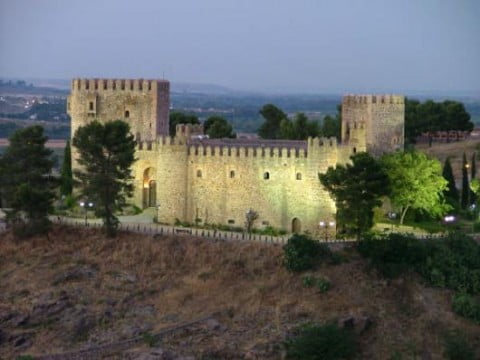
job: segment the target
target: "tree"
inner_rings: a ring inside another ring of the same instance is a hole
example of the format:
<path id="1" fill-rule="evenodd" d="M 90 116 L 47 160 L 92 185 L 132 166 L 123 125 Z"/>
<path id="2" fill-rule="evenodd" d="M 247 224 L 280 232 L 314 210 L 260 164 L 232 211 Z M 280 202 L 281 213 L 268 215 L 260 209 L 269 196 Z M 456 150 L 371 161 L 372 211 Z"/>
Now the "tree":
<path id="1" fill-rule="evenodd" d="M 450 207 L 444 203 L 443 193 L 447 188 L 448 181 L 442 175 L 442 169 L 439 161 L 434 159 L 429 159 L 424 153 L 412 151 L 413 152 L 400 152 L 383 155 L 381 162 L 390 180 L 391 188 L 390 198 L 393 204 L 401 209 L 400 223 L 402 225 L 406 214 L 409 209 L 421 209 L 434 216 L 438 216 L 444 213 Z"/>
<path id="2" fill-rule="evenodd" d="M 447 182 L 447 188 L 443 193 L 445 198 L 449 204 L 453 205 L 454 207 L 458 207 L 459 201 L 459 195 L 458 190 L 456 186 L 455 180 L 451 164 L 449 156 L 448 158 L 447 156 L 444 166 L 443 170 L 442 175 Z"/>
<path id="3" fill-rule="evenodd" d="M 265 121 L 260 127 L 258 131 L 259 136 L 266 139 L 278 139 L 280 131 L 280 124 L 283 119 L 287 119 L 287 115 L 279 108 L 272 104 L 265 104 L 260 111 L 260 113 Z"/>
<path id="4" fill-rule="evenodd" d="M 329 115 L 328 115 L 324 117 L 322 126 L 320 131 L 323 137 L 335 137 L 339 140 L 341 136 L 341 125 L 338 119 L 333 117 Z"/>
<path id="5" fill-rule="evenodd" d="M 2 175 L 0 179 L 5 198 L 11 209 L 7 211 L 7 222 L 12 225 L 15 235 L 19 237 L 27 237 L 37 234 L 47 234 L 50 228 L 50 222 L 47 215 L 52 209 L 52 204 L 55 196 L 53 190 L 57 182 L 50 176 L 54 163 L 52 156 L 53 152 L 45 147 L 47 138 L 43 133 L 43 127 L 37 125 L 18 130 L 9 137 L 10 143 L 1 161 Z"/>
<path id="6" fill-rule="evenodd" d="M 249 233 L 250 233 L 256 220 L 257 220 L 259 216 L 258 212 L 254 211 L 253 209 L 250 209 L 246 212 L 245 217 L 245 224 L 246 232 Z"/>
<path id="7" fill-rule="evenodd" d="M 476 154 L 477 153 L 473 152 L 471 160 L 471 176 L 470 180 L 473 181 L 476 177 Z M 477 198 L 477 194 L 473 191 L 470 192 L 471 199 L 471 203 L 474 204 L 476 203 Z"/>
<path id="8" fill-rule="evenodd" d="M 468 175 L 468 164 L 465 152 L 463 153 L 462 166 L 462 186 L 461 201 L 461 205 L 462 209 L 466 209 L 470 204 L 470 191 Z"/>
<path id="9" fill-rule="evenodd" d="M 351 156 L 351 163 L 344 165 L 337 165 L 336 168 L 330 167 L 325 174 L 320 174 L 320 182 L 336 201 L 337 211 L 337 223 L 341 226 L 349 233 L 356 234 L 357 238 L 364 232 L 370 229 L 373 225 L 373 209 L 382 204 L 380 198 L 385 195 L 389 194 L 389 179 L 377 160 L 366 153 L 358 153 Z"/>
<path id="10" fill-rule="evenodd" d="M 204 126 L 204 132 L 211 138 L 233 138 L 237 135 L 233 131 L 233 127 L 225 118 L 218 116 L 211 116 L 205 121 Z"/>
<path id="11" fill-rule="evenodd" d="M 73 140 L 73 145 L 77 148 L 79 155 L 78 162 L 80 166 L 73 174 L 80 180 L 82 197 L 94 200 L 95 205 L 94 209 L 95 215 L 102 218 L 106 232 L 109 237 L 115 236 L 118 220 L 114 213 L 122 209 L 126 204 L 126 197 L 132 195 L 133 189 L 131 171 L 131 166 L 135 160 L 134 156 L 135 148 L 134 136 L 130 132 L 129 125 L 120 120 L 103 123 L 94 121 L 76 130 Z"/>
<path id="12" fill-rule="evenodd" d="M 176 112 L 171 112 L 169 116 L 169 132 L 170 136 L 174 137 L 176 134 L 176 125 L 181 124 L 198 124 L 200 123 L 197 116 L 196 116 L 192 114 L 186 114 L 182 112 L 174 111 Z"/>
<path id="13" fill-rule="evenodd" d="M 60 193 L 66 196 L 72 194 L 73 182 L 72 172 L 71 157 L 71 151 L 70 142 L 68 139 L 66 145 L 64 152 L 64 158 L 61 171 L 61 176 Z"/>

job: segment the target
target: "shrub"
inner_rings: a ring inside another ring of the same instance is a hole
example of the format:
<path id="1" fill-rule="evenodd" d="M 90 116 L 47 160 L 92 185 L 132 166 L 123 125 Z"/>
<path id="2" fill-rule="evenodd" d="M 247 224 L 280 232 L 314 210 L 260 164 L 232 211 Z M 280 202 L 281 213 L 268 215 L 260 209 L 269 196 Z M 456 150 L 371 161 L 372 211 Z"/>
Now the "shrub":
<path id="1" fill-rule="evenodd" d="M 152 347 L 156 346 L 158 341 L 157 342 L 157 338 L 152 334 L 148 332 L 142 334 L 142 339 L 147 346 Z"/>
<path id="2" fill-rule="evenodd" d="M 321 293 L 324 293 L 331 289 L 332 285 L 331 285 L 330 281 L 324 278 L 318 278 L 316 282 L 316 286 Z"/>
<path id="3" fill-rule="evenodd" d="M 453 302 L 453 309 L 455 313 L 461 316 L 471 320 L 480 325 L 480 302 L 472 296 L 468 294 L 464 293 L 459 293 L 454 295 Z"/>
<path id="4" fill-rule="evenodd" d="M 465 338 L 463 334 L 457 331 L 450 331 L 445 337 L 445 342 L 444 344 L 445 348 L 444 355 L 446 359 L 451 360 L 475 360 L 475 355 L 473 347 L 471 347 Z"/>
<path id="5" fill-rule="evenodd" d="M 343 329 L 333 324 L 323 325 L 306 325 L 300 329 L 298 335 L 288 339 L 285 343 L 287 359 L 295 360 L 306 359 L 320 359 L 324 360 L 347 359 L 353 358 L 357 349 L 357 345 L 356 340 L 352 331 L 347 329 Z"/>
<path id="6" fill-rule="evenodd" d="M 287 269 L 291 271 L 298 272 L 313 269 L 319 262 L 324 254 L 325 250 L 318 242 L 305 235 L 294 234 L 293 236 L 289 238 L 287 244 L 283 247 L 284 255 L 284 263 Z"/>
<path id="7" fill-rule="evenodd" d="M 397 277 L 407 271 L 419 269 L 426 259 L 426 248 L 424 243 L 417 239 L 412 235 L 406 235 L 394 233 L 379 238 L 374 236 L 369 236 L 361 240 L 357 246 L 358 251 L 361 255 L 370 259 L 370 263 L 384 276 L 388 278 L 392 278 Z"/>
<path id="8" fill-rule="evenodd" d="M 302 281 L 304 286 L 309 288 L 313 286 L 315 282 L 315 278 L 312 276 L 306 276 L 302 278 Z"/>

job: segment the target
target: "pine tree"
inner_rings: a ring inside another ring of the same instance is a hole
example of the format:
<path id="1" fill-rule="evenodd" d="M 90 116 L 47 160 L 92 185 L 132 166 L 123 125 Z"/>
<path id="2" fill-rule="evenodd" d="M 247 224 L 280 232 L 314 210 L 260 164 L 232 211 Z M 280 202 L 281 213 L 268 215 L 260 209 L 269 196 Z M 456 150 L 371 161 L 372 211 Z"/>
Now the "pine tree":
<path id="1" fill-rule="evenodd" d="M 72 177 L 72 173 L 71 152 L 70 141 L 67 142 L 64 152 L 64 158 L 61 171 L 61 179 L 60 194 L 67 196 L 72 194 L 73 181 Z"/>
<path id="2" fill-rule="evenodd" d="M 455 180 L 450 160 L 447 156 L 444 166 L 442 175 L 448 182 L 447 187 L 448 187 L 446 191 L 444 191 L 444 195 L 448 202 L 455 207 L 458 206 L 459 198 L 459 193 L 456 187 Z"/>
<path id="3" fill-rule="evenodd" d="M 470 205 L 470 192 L 468 174 L 468 164 L 465 152 L 463 153 L 462 170 L 462 185 L 461 202 L 461 206 L 464 210 L 465 209 Z"/>
<path id="4" fill-rule="evenodd" d="M 51 150 L 45 147 L 47 138 L 43 133 L 43 127 L 37 125 L 18 130 L 11 135 L 9 139 L 10 143 L 2 159 L 2 175 L 0 179 L 5 198 L 11 208 L 7 212 L 7 222 L 12 226 L 14 233 L 17 237 L 27 237 L 39 234 L 47 234 L 50 228 L 50 222 L 47 215 L 51 211 L 54 197 L 53 188 L 57 185 L 50 175 L 54 164 Z"/>
<path id="5" fill-rule="evenodd" d="M 120 120 L 103 123 L 94 121 L 83 127 L 79 127 L 75 133 L 72 143 L 77 149 L 79 154 L 78 162 L 81 168 L 75 170 L 75 176 L 79 179 L 82 186 L 81 192 L 85 199 L 95 199 L 94 214 L 103 219 L 104 227 L 109 238 L 115 236 L 119 222 L 114 212 L 122 210 L 126 204 L 126 197 L 132 195 L 133 191 L 131 168 L 134 161 L 135 145 L 134 137 L 130 132 L 130 128 L 128 124 Z"/>

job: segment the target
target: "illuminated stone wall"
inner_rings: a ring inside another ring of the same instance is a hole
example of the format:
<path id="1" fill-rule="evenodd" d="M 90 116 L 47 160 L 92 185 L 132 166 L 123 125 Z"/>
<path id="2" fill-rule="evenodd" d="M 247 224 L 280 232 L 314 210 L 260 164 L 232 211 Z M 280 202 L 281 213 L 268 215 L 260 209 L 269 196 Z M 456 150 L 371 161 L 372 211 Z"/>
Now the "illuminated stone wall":
<path id="1" fill-rule="evenodd" d="M 165 81 L 141 80 L 73 80 L 71 94 L 68 100 L 68 111 L 72 118 L 72 133 L 79 127 L 95 119 L 103 121 L 122 119 L 129 123 L 139 142 L 133 171 L 135 190 L 132 202 L 141 208 L 158 206 L 158 221 L 171 224 L 177 219 L 193 223 L 197 219 L 202 222 L 244 227 L 245 213 L 250 209 L 257 211 L 260 217 L 255 223 L 255 227 L 271 226 L 289 231 L 293 229 L 318 233 L 320 221 L 334 221 L 335 205 L 329 195 L 321 186 L 318 175 L 325 172 L 329 166 L 348 162 L 351 155 L 367 149 L 377 154 L 403 146 L 403 124 L 404 104 L 402 96 L 347 96 L 343 98 L 342 115 L 342 143 L 338 145 L 336 139 L 310 138 L 304 142 L 284 142 L 280 145 L 268 140 L 259 140 L 257 144 L 244 145 L 239 141 L 234 141 L 228 145 L 214 145 L 191 140 L 192 136 L 203 134 L 202 126 L 186 124 L 177 126 L 177 138 L 168 137 L 169 82 Z"/>

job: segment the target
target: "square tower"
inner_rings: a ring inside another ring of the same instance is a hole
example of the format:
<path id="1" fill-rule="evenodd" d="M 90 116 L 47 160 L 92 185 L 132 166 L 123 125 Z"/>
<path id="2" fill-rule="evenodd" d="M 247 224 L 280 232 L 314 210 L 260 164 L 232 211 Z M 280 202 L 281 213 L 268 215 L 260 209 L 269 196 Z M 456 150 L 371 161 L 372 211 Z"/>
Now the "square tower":
<path id="1" fill-rule="evenodd" d="M 342 100 L 342 143 L 350 143 L 354 142 L 365 145 L 366 151 L 375 156 L 380 156 L 386 152 L 391 152 L 404 149 L 404 137 L 405 105 L 404 96 L 398 95 L 345 95 Z"/>
<path id="2" fill-rule="evenodd" d="M 71 136 L 73 136 L 77 128 L 95 120 L 103 122 L 115 120 L 124 120 L 130 125 L 131 131 L 135 136 L 137 140 L 154 140 L 159 135 L 169 135 L 169 91 L 170 85 L 167 80 L 161 80 L 125 79 L 73 79 L 71 85 L 71 93 L 67 100 L 67 112 L 71 117 Z"/>

